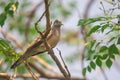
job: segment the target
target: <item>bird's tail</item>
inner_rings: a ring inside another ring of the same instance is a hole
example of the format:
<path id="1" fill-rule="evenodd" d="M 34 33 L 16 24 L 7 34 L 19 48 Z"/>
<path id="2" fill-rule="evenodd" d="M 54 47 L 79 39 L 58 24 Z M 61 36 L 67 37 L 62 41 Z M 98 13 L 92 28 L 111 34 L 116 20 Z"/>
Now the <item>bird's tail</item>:
<path id="1" fill-rule="evenodd" d="M 26 60 L 25 56 L 23 54 L 11 67 L 11 69 L 13 69 L 17 67 L 19 65 L 25 60 Z"/>

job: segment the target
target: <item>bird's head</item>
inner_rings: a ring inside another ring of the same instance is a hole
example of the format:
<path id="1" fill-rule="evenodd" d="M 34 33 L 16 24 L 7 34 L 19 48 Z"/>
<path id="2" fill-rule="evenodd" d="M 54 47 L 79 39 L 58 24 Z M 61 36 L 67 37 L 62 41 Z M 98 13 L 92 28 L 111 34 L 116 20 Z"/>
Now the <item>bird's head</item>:
<path id="1" fill-rule="evenodd" d="M 55 28 L 56 27 L 61 27 L 59 26 L 63 25 L 61 21 L 57 20 L 55 20 L 53 24 Z"/>

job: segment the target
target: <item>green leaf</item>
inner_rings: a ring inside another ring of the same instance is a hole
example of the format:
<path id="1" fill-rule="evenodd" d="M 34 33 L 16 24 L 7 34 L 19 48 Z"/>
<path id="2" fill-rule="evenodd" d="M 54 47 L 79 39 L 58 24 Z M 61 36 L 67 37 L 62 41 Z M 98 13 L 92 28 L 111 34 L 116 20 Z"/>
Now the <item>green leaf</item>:
<path id="1" fill-rule="evenodd" d="M 117 41 L 117 44 L 120 44 L 120 36 Z"/>
<path id="2" fill-rule="evenodd" d="M 113 54 L 114 55 L 110 55 L 110 59 L 111 58 L 115 60 L 115 55 Z"/>
<path id="3" fill-rule="evenodd" d="M 83 19 L 80 19 L 78 22 L 78 26 L 83 25 L 87 25 L 95 22 L 104 20 L 106 18 L 104 17 L 98 17 L 96 18 Z"/>
<path id="4" fill-rule="evenodd" d="M 99 51 L 99 52 L 103 52 L 109 48 L 105 46 L 102 46 Z"/>
<path id="5" fill-rule="evenodd" d="M 93 59 L 96 59 L 98 56 L 99 55 L 94 55 Z"/>
<path id="6" fill-rule="evenodd" d="M 116 18 L 119 18 L 120 20 L 120 13 L 119 16 L 118 14 Z"/>
<path id="7" fill-rule="evenodd" d="M 88 22 L 87 21 L 86 19 L 80 19 L 78 23 L 78 26 L 83 25 L 84 25 Z"/>
<path id="8" fill-rule="evenodd" d="M 0 55 L 3 56 L 4 56 L 5 61 L 8 61 L 6 62 L 11 61 L 14 59 L 16 59 L 16 57 L 20 55 L 16 54 L 16 53 L 13 48 L 10 44 L 10 42 L 4 39 L 0 38 L 0 48 L 1 54 Z"/>
<path id="9" fill-rule="evenodd" d="M 6 48 L 10 48 L 9 41 L 8 41 L 4 39 L 0 38 L 0 42 L 1 46 Z"/>
<path id="10" fill-rule="evenodd" d="M 95 47 L 95 48 L 98 47 L 101 42 L 98 42 Z"/>
<path id="11" fill-rule="evenodd" d="M 91 69 L 89 65 L 87 68 L 90 73 L 91 71 Z"/>
<path id="12" fill-rule="evenodd" d="M 14 13 L 14 12 L 18 7 L 19 3 L 17 2 L 15 3 L 9 3 L 5 8 L 5 12 L 11 16 L 12 18 Z M 13 8 L 13 6 L 14 6 L 14 7 Z"/>
<path id="13" fill-rule="evenodd" d="M 12 17 L 13 17 L 14 11 L 13 10 L 9 10 L 7 13 Z"/>
<path id="14" fill-rule="evenodd" d="M 107 59 L 108 55 L 109 54 L 104 54 L 102 57 L 103 60 Z"/>
<path id="15" fill-rule="evenodd" d="M 102 27 L 101 30 L 103 33 L 104 31 L 104 30 L 110 25 L 106 24 L 102 26 L 100 27 Z"/>
<path id="16" fill-rule="evenodd" d="M 90 40 L 90 45 L 89 46 L 91 47 L 89 47 L 91 50 L 96 42 L 96 40 L 92 40 L 91 42 Z"/>
<path id="17" fill-rule="evenodd" d="M 90 63 L 91 68 L 95 69 L 96 67 L 95 63 L 92 61 Z"/>
<path id="18" fill-rule="evenodd" d="M 99 25 L 97 25 L 93 27 L 87 35 L 88 36 L 89 36 L 93 33 L 97 31 L 101 26 Z"/>
<path id="19" fill-rule="evenodd" d="M 106 62 L 107 67 L 110 68 L 112 66 L 112 62 L 109 58 Z"/>
<path id="20" fill-rule="evenodd" d="M 114 44 L 110 46 L 108 50 L 109 52 L 109 54 L 119 54 L 118 48 L 117 48 L 115 44 Z"/>
<path id="21" fill-rule="evenodd" d="M 15 4 L 17 10 L 19 3 L 20 2 L 17 2 Z"/>
<path id="22" fill-rule="evenodd" d="M 8 12 L 9 11 L 11 7 L 14 3 L 10 3 L 5 7 L 5 11 Z"/>
<path id="23" fill-rule="evenodd" d="M 108 42 L 110 43 L 112 41 L 117 37 L 112 37 Z"/>
<path id="24" fill-rule="evenodd" d="M 2 27 L 4 25 L 7 15 L 6 17 L 6 13 L 2 13 L 1 15 L 0 13 L 0 26 Z"/>
<path id="25" fill-rule="evenodd" d="M 87 75 L 86 74 L 86 68 L 83 68 L 82 73 L 83 76 Z"/>
<path id="26" fill-rule="evenodd" d="M 102 61 L 101 61 L 99 56 L 96 60 L 96 64 L 100 67 L 102 66 Z"/>

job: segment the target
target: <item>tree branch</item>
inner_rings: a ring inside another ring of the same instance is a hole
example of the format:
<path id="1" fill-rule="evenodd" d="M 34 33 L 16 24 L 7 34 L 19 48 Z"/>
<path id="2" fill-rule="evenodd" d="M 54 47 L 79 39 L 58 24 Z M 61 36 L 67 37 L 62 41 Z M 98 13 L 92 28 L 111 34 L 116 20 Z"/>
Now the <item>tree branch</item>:
<path id="1" fill-rule="evenodd" d="M 52 74 L 47 74 L 47 78 L 46 76 L 43 76 L 39 74 L 34 74 L 38 77 L 51 79 L 64 80 L 65 80 L 65 78 L 61 76 L 51 75 Z M 17 74 L 15 78 L 34 78 L 30 75 L 32 74 L 19 74 L 18 76 Z M 0 79 L 3 78 L 4 79 L 8 79 L 6 80 L 10 79 L 11 75 L 10 75 L 6 73 L 0 73 Z M 85 80 L 87 79 L 74 78 L 71 79 L 74 80 Z"/>

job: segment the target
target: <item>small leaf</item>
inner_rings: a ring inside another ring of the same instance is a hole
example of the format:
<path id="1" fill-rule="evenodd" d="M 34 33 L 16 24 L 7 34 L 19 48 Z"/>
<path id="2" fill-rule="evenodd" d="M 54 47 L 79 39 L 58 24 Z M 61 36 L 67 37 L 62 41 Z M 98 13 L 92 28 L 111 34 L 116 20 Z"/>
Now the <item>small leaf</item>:
<path id="1" fill-rule="evenodd" d="M 93 33 L 97 31 L 101 26 L 99 25 L 97 25 L 93 27 L 87 35 L 88 36 L 89 36 Z"/>
<path id="2" fill-rule="evenodd" d="M 97 21 L 99 21 L 103 20 L 104 17 L 98 17 L 96 18 L 89 18 L 88 20 L 88 24 L 93 23 Z"/>
<path id="3" fill-rule="evenodd" d="M 78 23 L 78 26 L 83 25 L 85 25 L 87 21 L 86 19 L 80 19 Z"/>
<path id="4" fill-rule="evenodd" d="M 94 55 L 93 59 L 96 59 L 98 56 L 99 55 Z"/>
<path id="5" fill-rule="evenodd" d="M 112 37 L 108 42 L 110 43 L 112 41 L 117 37 Z"/>
<path id="6" fill-rule="evenodd" d="M 12 18 L 14 13 L 13 10 L 10 10 L 7 12 Z"/>
<path id="7" fill-rule="evenodd" d="M 106 24 L 102 26 L 101 31 L 104 32 L 104 30 L 110 25 Z"/>
<path id="8" fill-rule="evenodd" d="M 95 69 L 96 67 L 95 63 L 92 61 L 90 63 L 91 68 Z"/>
<path id="9" fill-rule="evenodd" d="M 109 52 L 109 54 L 113 54 L 114 53 L 115 54 L 119 54 L 118 48 L 117 48 L 115 44 L 114 44 L 110 46 L 108 50 Z"/>
<path id="10" fill-rule="evenodd" d="M 98 47 L 101 42 L 98 42 L 95 47 L 95 48 Z"/>
<path id="11" fill-rule="evenodd" d="M 10 42 L 4 39 L 0 38 L 0 42 L 1 46 L 6 48 L 10 48 L 9 43 Z"/>
<path id="12" fill-rule="evenodd" d="M 83 76 L 87 75 L 86 74 L 86 68 L 83 68 L 82 73 Z"/>
<path id="13" fill-rule="evenodd" d="M 101 61 L 99 56 L 96 60 L 96 64 L 100 67 L 102 66 L 102 61 Z"/>
<path id="14" fill-rule="evenodd" d="M 106 46 L 102 46 L 99 51 L 99 52 L 103 52 L 108 49 Z"/>
<path id="15" fill-rule="evenodd" d="M 87 68 L 90 73 L 91 71 L 91 69 L 89 65 Z"/>
<path id="16" fill-rule="evenodd" d="M 80 19 L 78 22 L 78 26 L 83 25 L 87 25 L 95 22 L 104 20 L 106 18 L 104 17 L 98 17 L 96 18 L 83 19 Z"/>
<path id="17" fill-rule="evenodd" d="M 117 44 L 120 44 L 120 36 L 117 41 Z"/>
<path id="18" fill-rule="evenodd" d="M 96 40 L 92 40 L 91 42 L 90 40 L 90 49 L 92 49 L 92 48 L 96 42 Z"/>
<path id="19" fill-rule="evenodd" d="M 106 62 L 107 67 L 110 68 L 112 66 L 112 62 L 109 58 Z"/>
<path id="20" fill-rule="evenodd" d="M 110 30 L 106 33 L 104 34 L 107 35 L 113 31 L 115 29 L 112 29 Z"/>
<path id="21" fill-rule="evenodd" d="M 1 28 L 4 24 L 7 16 L 6 17 L 6 13 L 2 13 L 1 15 L 0 13 L 0 22 Z"/>
<path id="22" fill-rule="evenodd" d="M 115 55 L 113 54 L 114 55 L 110 55 L 110 59 L 111 58 L 115 60 Z"/>
<path id="23" fill-rule="evenodd" d="M 118 14 L 116 18 L 119 18 L 120 20 L 120 13 L 119 16 Z"/>
<path id="24" fill-rule="evenodd" d="M 104 54 L 102 57 L 103 60 L 107 59 L 108 55 L 109 54 Z"/>
<path id="25" fill-rule="evenodd" d="M 6 6 L 4 10 L 5 10 L 5 12 L 11 16 L 12 18 L 15 10 L 16 12 L 17 7 L 18 9 L 18 4 L 20 3 L 17 2 L 15 3 L 10 3 Z"/>
<path id="26" fill-rule="evenodd" d="M 10 3 L 5 7 L 5 11 L 8 12 L 9 11 L 11 7 L 14 3 Z"/>
<path id="27" fill-rule="evenodd" d="M 17 2 L 15 4 L 17 10 L 19 3 L 20 2 Z"/>

